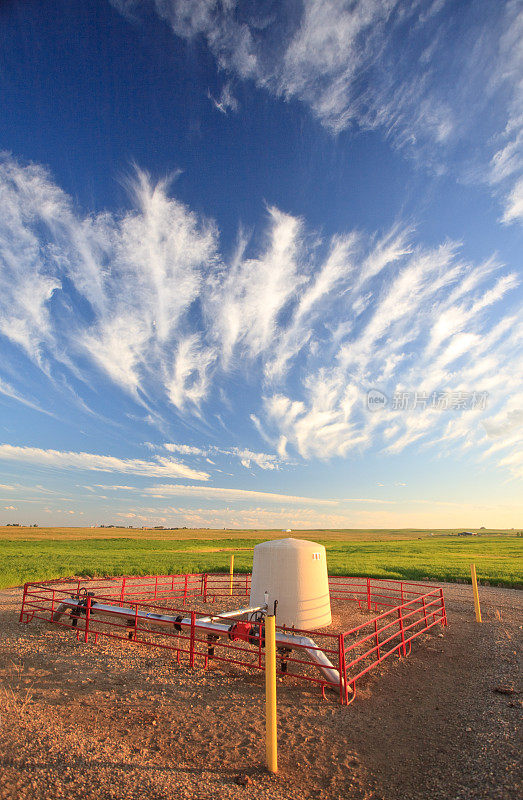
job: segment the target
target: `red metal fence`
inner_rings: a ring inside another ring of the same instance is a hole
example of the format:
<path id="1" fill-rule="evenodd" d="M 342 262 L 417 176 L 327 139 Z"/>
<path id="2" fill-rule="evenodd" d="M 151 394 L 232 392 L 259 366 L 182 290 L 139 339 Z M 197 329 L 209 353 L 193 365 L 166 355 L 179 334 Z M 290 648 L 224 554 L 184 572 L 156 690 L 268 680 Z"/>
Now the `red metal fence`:
<path id="1" fill-rule="evenodd" d="M 447 625 L 446 613 L 442 588 L 435 587 L 426 592 L 416 594 L 415 585 L 410 584 L 408 589 L 403 587 L 406 599 L 398 605 L 393 606 L 388 597 L 383 597 L 375 606 L 390 606 L 388 610 L 342 634 L 340 656 L 344 678 L 344 703 L 348 702 L 350 689 L 354 700 L 356 681 L 393 654 L 404 656 L 410 654 L 412 641 L 436 625 Z M 369 607 L 374 601 L 374 594 L 368 597 Z"/>
<path id="2" fill-rule="evenodd" d="M 43 583 L 26 583 L 19 621 L 43 620 L 76 631 L 77 638 L 87 642 L 91 638 L 128 639 L 137 644 L 172 651 L 177 663 L 187 662 L 190 668 L 227 662 L 232 668 L 265 670 L 263 621 L 254 621 L 237 635 L 232 629 L 227 638 L 218 637 L 208 624 L 211 617 L 208 611 L 189 609 L 186 604 L 197 605 L 212 603 L 218 598 L 241 598 L 239 605 L 246 605 L 250 592 L 250 574 L 233 575 L 232 588 L 228 575 L 206 573 L 181 575 L 90 579 L 60 579 Z M 331 576 L 329 582 L 331 597 L 335 602 L 345 600 L 357 602 L 361 611 L 374 612 L 374 616 L 345 632 L 327 630 L 303 631 L 277 626 L 277 632 L 295 637 L 304 636 L 314 639 L 314 648 L 294 644 L 292 649 L 280 645 L 278 674 L 317 684 L 323 689 L 335 683 L 341 704 L 354 700 L 356 682 L 391 655 L 406 656 L 410 651 L 412 641 L 438 624 L 445 626 L 447 622 L 442 588 L 426 584 L 367 578 Z M 323 652 L 332 664 L 333 679 L 328 682 L 310 658 L 312 648 Z M 212 622 L 231 626 L 232 620 L 212 612 Z M 81 599 L 81 606 L 66 606 L 71 598 Z M 170 624 L 159 624 L 159 615 L 169 615 Z M 177 630 L 172 622 L 174 615 L 181 620 Z"/>

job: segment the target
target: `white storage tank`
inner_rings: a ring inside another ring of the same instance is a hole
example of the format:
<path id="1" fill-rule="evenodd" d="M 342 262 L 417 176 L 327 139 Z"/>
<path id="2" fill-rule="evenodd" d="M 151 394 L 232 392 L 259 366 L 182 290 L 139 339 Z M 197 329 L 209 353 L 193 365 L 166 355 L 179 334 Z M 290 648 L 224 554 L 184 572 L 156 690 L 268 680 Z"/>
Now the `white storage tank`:
<path id="1" fill-rule="evenodd" d="M 274 600 L 278 600 L 276 623 L 305 630 L 320 628 L 331 624 L 331 611 L 325 546 L 312 542 L 290 538 L 261 543 L 255 546 L 254 552 L 250 600 L 250 606 L 263 606 L 265 593 L 268 593 L 269 607 L 272 613 Z"/>

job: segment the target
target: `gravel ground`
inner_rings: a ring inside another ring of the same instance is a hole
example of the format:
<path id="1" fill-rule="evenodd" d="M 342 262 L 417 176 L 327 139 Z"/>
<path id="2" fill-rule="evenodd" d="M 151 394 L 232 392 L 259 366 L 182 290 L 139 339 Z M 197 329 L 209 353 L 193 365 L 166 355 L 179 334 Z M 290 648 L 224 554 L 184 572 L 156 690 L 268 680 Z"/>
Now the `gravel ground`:
<path id="1" fill-rule="evenodd" d="M 391 658 L 363 683 L 352 706 L 340 707 L 332 694 L 323 701 L 318 689 L 287 681 L 278 682 L 280 774 L 271 777 L 264 770 L 263 675 L 198 669 L 192 672 L 172 662 L 166 653 L 142 649 L 124 642 L 78 643 L 69 631 L 37 622 L 19 625 L 20 589 L 0 591 L 0 764 L 2 768 L 0 800 L 51 800 L 79 795 L 86 800 L 156 798 L 287 800 L 315 798 L 358 800 L 502 800 L 513 800 L 521 791 L 519 723 L 522 709 L 518 670 L 523 622 L 523 594 L 515 590 L 481 587 L 483 625 L 475 623 L 470 586 L 450 585 L 445 587 L 449 627 L 417 640 L 408 659 Z"/>

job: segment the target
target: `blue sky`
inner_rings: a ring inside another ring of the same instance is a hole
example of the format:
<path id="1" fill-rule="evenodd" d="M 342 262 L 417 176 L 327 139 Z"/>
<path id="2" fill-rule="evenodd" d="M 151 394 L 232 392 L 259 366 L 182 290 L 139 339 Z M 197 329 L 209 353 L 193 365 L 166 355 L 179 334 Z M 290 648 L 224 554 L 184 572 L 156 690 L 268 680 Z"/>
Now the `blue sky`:
<path id="1" fill-rule="evenodd" d="M 319 0 L 265 3 L 158 0 L 54 0 L 45 4 L 30 1 L 0 6 L 0 520 L 77 525 L 108 523 L 199 527 L 515 527 L 523 525 L 523 338 L 521 274 L 523 245 L 523 10 L 519 2 L 428 0 Z"/>

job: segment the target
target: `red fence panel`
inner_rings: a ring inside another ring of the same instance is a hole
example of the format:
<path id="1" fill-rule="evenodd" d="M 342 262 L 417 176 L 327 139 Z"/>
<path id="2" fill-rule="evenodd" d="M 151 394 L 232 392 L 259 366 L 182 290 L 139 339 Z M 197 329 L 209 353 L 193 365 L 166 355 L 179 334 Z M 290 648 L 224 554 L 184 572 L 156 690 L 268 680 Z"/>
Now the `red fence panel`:
<path id="1" fill-rule="evenodd" d="M 218 637 L 206 622 L 205 614 L 183 607 L 192 598 L 205 603 L 230 594 L 229 576 L 211 573 L 159 576 L 130 576 L 89 579 L 72 578 L 25 584 L 19 621 L 27 623 L 35 619 L 73 629 L 87 642 L 93 633 L 95 643 L 101 637 L 129 640 L 138 645 L 161 648 L 173 652 L 178 663 L 186 659 L 190 668 L 201 666 L 208 668 L 213 662 L 264 671 L 264 633 L 262 621 L 255 621 L 249 635 L 235 637 L 229 627 Z M 280 642 L 278 649 L 279 675 L 321 685 L 322 691 L 334 683 L 342 704 L 354 698 L 357 681 L 393 654 L 404 656 L 410 652 L 412 641 L 438 624 L 445 626 L 447 621 L 442 588 L 430 584 L 355 577 L 331 576 L 329 582 L 331 598 L 354 601 L 365 611 L 386 609 L 344 633 L 323 630 L 303 631 L 277 626 L 277 631 L 286 636 L 314 638 L 313 644 L 302 644 L 294 637 L 291 649 Z M 250 574 L 233 576 L 233 595 L 241 598 L 240 607 L 250 592 Z M 314 663 L 314 650 L 324 653 L 331 662 L 331 667 Z M 230 627 L 232 619 L 213 613 L 211 620 Z M 176 616 L 183 622 L 177 625 L 173 622 Z M 168 620 L 159 621 L 163 614 Z"/>

